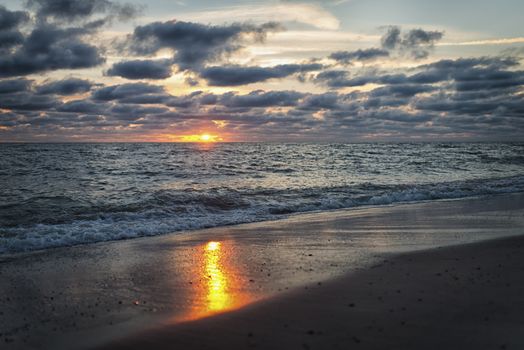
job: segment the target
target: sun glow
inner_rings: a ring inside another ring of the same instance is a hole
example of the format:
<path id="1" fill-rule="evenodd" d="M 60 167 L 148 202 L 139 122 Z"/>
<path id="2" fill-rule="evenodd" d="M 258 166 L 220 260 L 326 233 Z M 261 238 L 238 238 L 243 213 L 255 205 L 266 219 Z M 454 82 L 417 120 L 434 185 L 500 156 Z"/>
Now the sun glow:
<path id="1" fill-rule="evenodd" d="M 204 134 L 186 135 L 182 136 L 181 139 L 182 142 L 196 142 L 209 143 L 222 141 L 222 137 L 221 139 L 218 135 L 207 134 L 209 133 L 202 133 Z"/>

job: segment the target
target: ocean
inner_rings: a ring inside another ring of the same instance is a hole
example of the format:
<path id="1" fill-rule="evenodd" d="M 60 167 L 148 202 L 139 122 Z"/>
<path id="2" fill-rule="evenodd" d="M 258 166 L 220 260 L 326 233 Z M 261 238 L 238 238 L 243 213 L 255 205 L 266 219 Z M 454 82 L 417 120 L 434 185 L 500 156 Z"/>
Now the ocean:
<path id="1" fill-rule="evenodd" d="M 283 218 L 296 213 L 329 210 L 362 206 L 454 198 L 524 191 L 524 143 L 432 143 L 300 144 L 246 143 L 156 144 L 152 143 L 74 144 L 0 144 L 0 254 L 146 236 L 152 236 L 179 231 Z"/>

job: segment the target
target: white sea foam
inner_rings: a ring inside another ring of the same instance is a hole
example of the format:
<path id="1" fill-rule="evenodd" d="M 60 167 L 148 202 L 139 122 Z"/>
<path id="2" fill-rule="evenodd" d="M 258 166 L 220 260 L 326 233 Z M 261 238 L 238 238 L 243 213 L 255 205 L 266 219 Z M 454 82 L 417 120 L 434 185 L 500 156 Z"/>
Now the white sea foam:
<path id="1" fill-rule="evenodd" d="M 282 218 L 294 213 L 355 207 L 367 205 L 382 205 L 391 203 L 454 198 L 524 191 L 524 176 L 517 177 L 428 184 L 387 186 L 368 183 L 352 187 L 320 188 L 309 188 L 292 191 L 271 191 L 265 190 L 244 192 L 221 190 L 220 195 L 197 192 L 188 192 L 182 197 L 179 192 L 162 191 L 140 203 L 94 213 L 85 218 L 72 217 L 62 222 L 19 225 L 0 228 L 0 253 L 25 251 L 55 247 L 157 235 L 179 231 Z"/>

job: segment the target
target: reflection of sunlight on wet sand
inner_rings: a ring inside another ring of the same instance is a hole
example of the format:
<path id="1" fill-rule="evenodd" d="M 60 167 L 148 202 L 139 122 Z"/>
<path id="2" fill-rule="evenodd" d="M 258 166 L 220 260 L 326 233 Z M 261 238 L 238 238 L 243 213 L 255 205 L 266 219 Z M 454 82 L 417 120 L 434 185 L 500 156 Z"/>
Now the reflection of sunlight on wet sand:
<path id="1" fill-rule="evenodd" d="M 209 311 L 218 311 L 226 309 L 231 302 L 231 297 L 227 292 L 227 280 L 221 269 L 220 262 L 220 256 L 221 242 L 209 242 L 205 247 L 205 270 L 208 280 L 207 307 Z"/>
<path id="2" fill-rule="evenodd" d="M 234 264 L 231 247 L 228 247 L 226 243 L 211 241 L 202 246 L 201 249 L 194 251 L 199 253 L 198 260 L 201 262 L 197 273 L 200 277 L 200 282 L 192 284 L 192 295 L 189 301 L 192 304 L 187 306 L 190 310 L 182 320 L 192 320 L 241 307 L 254 299 L 243 287 L 238 275 L 239 267 Z"/>

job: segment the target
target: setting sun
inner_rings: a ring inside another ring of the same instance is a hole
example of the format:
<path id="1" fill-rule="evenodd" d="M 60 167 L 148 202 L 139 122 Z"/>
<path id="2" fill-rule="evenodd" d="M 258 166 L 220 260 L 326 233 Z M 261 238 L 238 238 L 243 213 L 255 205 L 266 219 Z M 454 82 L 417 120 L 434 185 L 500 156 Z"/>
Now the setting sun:
<path id="1" fill-rule="evenodd" d="M 184 142 L 202 142 L 206 143 L 217 142 L 222 141 L 222 137 L 221 139 L 218 135 L 207 134 L 209 133 L 203 133 L 205 134 L 186 135 L 181 137 L 181 141 Z"/>

